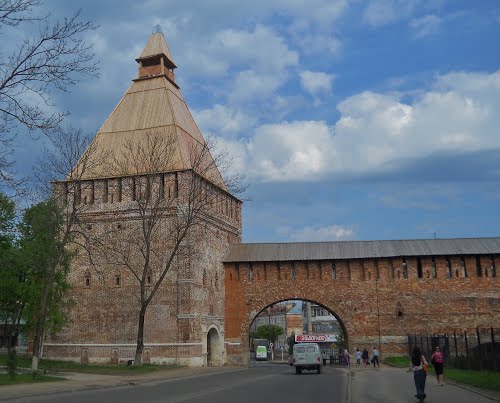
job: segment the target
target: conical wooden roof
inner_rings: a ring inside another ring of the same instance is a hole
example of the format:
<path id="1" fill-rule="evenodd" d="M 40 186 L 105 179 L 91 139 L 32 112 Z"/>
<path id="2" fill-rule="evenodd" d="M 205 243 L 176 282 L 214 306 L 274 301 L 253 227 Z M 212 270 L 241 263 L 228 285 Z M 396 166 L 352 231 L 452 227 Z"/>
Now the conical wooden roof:
<path id="1" fill-rule="evenodd" d="M 128 176 L 153 173 L 145 162 L 143 169 L 138 169 L 137 160 L 127 170 L 127 148 L 133 143 L 145 146 L 148 133 L 164 136 L 172 146 L 174 157 L 165 162 L 159 172 L 168 172 L 193 169 L 210 181 L 226 191 L 225 183 L 210 154 L 206 154 L 202 165 L 211 169 L 199 169 L 193 166 L 193 150 L 205 148 L 206 143 L 183 98 L 177 85 L 163 74 L 135 80 L 98 132 L 91 147 L 92 151 L 87 156 L 85 171 L 82 175 L 82 158 L 73 171 L 73 177 L 79 171 L 82 179 L 92 179 Z M 140 57 L 160 50 L 164 54 L 169 51 L 162 33 L 153 33 Z M 94 158 L 102 158 L 103 154 L 108 161 L 113 161 L 113 164 L 88 161 Z"/>
<path id="2" fill-rule="evenodd" d="M 146 46 L 143 50 L 137 61 L 145 59 L 164 54 L 169 60 L 175 67 L 175 64 L 169 48 L 164 36 L 161 31 L 159 32 L 154 32 L 150 37 Z"/>

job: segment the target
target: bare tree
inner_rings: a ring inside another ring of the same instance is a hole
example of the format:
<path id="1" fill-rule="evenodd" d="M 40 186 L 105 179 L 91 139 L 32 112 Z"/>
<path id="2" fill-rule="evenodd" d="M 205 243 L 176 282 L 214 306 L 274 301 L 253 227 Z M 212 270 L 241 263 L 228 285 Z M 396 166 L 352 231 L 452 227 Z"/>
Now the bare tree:
<path id="1" fill-rule="evenodd" d="M 23 127 L 31 131 L 40 130 L 46 133 L 57 128 L 68 112 L 55 111 L 52 95 L 55 91 L 66 91 L 84 76 L 94 76 L 98 73 L 92 45 L 86 43 L 82 37 L 86 33 L 97 28 L 92 22 L 80 21 L 80 11 L 62 21 L 52 22 L 50 16 L 35 16 L 36 8 L 42 4 L 38 0 L 0 0 L 0 35 L 4 35 L 5 28 L 16 31 L 26 24 L 35 22 L 39 25 L 37 35 L 23 39 L 8 55 L 0 55 L 0 181 L 8 182 L 13 180 L 12 161 L 9 157 L 14 144 L 15 135 L 14 128 Z"/>
<path id="2" fill-rule="evenodd" d="M 84 136 L 80 130 L 71 128 L 52 133 L 51 140 L 51 148 L 46 148 L 43 153 L 43 157 L 34 173 L 40 192 L 41 197 L 46 200 L 51 200 L 50 207 L 47 212 L 51 216 L 46 218 L 56 228 L 53 234 L 56 239 L 52 244 L 51 255 L 43 269 L 43 287 L 34 320 L 34 341 L 32 361 L 32 371 L 36 372 L 38 368 L 39 358 L 45 334 L 48 308 L 52 299 L 56 298 L 53 292 L 55 276 L 67 268 L 73 251 L 78 249 L 80 239 L 85 236 L 80 230 L 79 223 L 82 215 L 87 211 L 89 206 L 84 205 L 79 202 L 79 193 L 81 189 L 81 182 L 88 172 L 99 169 L 99 165 L 104 163 L 105 155 L 103 151 L 97 149 L 88 136 Z"/>
<path id="3" fill-rule="evenodd" d="M 118 267 L 130 273 L 136 284 L 138 308 L 136 347 L 134 365 L 141 366 L 144 347 L 145 316 L 149 306 L 169 271 L 178 264 L 192 258 L 196 252 L 192 247 L 205 229 L 207 213 L 220 200 L 220 196 L 226 186 L 223 182 L 219 166 L 230 168 L 225 161 L 226 153 L 215 156 L 211 154 L 210 142 L 201 144 L 193 140 L 188 147 L 189 163 L 182 169 L 179 157 L 182 151 L 178 145 L 177 140 L 164 134 L 149 132 L 142 137 L 140 142 L 126 142 L 121 153 L 117 154 L 109 171 L 127 181 L 127 200 L 131 200 L 134 207 L 128 208 L 116 218 L 120 225 L 110 225 L 89 240 L 87 248 L 101 267 Z M 230 181 L 234 192 L 242 193 L 244 189 L 235 175 Z"/>

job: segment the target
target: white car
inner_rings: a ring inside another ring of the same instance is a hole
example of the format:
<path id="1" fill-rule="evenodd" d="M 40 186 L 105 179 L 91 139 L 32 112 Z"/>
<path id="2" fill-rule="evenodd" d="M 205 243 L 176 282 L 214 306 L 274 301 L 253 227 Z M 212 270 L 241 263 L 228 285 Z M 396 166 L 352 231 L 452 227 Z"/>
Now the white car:
<path id="1" fill-rule="evenodd" d="M 298 343 L 293 346 L 293 365 L 295 366 L 296 374 L 301 374 L 302 370 L 316 370 L 319 375 L 322 369 L 322 359 L 320 347 L 317 343 Z"/>

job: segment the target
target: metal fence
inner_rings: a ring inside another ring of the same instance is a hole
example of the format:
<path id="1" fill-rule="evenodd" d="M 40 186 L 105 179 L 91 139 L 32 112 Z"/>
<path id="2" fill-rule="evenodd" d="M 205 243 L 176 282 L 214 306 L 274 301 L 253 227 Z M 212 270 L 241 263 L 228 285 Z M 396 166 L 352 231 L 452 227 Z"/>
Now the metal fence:
<path id="1" fill-rule="evenodd" d="M 408 352 L 410 355 L 415 346 L 419 347 L 422 352 L 429 362 L 432 353 L 438 345 L 444 354 L 445 362 L 445 366 L 455 368 L 481 370 L 500 371 L 500 329 L 492 328 L 477 328 L 471 331 L 466 331 L 442 334 L 420 334 L 408 335 Z"/>

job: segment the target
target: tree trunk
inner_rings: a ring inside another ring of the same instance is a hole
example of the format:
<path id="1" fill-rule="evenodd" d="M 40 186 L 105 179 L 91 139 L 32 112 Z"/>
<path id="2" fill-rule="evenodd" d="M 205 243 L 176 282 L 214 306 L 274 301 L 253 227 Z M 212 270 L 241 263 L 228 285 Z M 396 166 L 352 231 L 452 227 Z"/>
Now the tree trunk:
<path id="1" fill-rule="evenodd" d="M 136 349 L 135 355 L 134 366 L 142 366 L 142 354 L 144 350 L 144 328 L 145 316 L 146 306 L 147 305 L 143 304 L 140 311 L 139 315 L 138 326 L 137 340 Z"/>
<path id="2" fill-rule="evenodd" d="M 45 281 L 43 291 L 42 298 L 40 302 L 40 306 L 35 332 L 33 351 L 32 362 L 32 372 L 37 372 L 38 370 L 39 357 L 43 340 L 44 329 L 47 312 L 48 302 L 50 291 L 54 277 L 54 271 L 56 270 L 51 268 Z"/>

